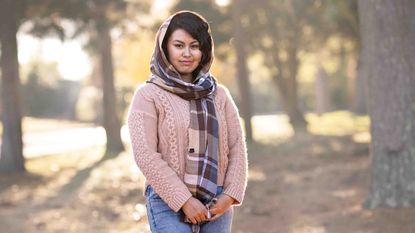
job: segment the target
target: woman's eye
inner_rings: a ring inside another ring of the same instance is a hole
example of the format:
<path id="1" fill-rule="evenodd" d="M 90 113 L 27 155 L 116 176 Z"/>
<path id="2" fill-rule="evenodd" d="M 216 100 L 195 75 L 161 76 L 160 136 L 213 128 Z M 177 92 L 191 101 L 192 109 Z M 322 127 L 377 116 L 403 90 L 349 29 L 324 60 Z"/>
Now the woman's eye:
<path id="1" fill-rule="evenodd" d="M 178 48 L 182 48 L 184 46 L 181 44 L 175 44 L 174 46 Z"/>
<path id="2" fill-rule="evenodd" d="M 199 49 L 199 45 L 192 45 L 191 48 L 194 49 Z"/>

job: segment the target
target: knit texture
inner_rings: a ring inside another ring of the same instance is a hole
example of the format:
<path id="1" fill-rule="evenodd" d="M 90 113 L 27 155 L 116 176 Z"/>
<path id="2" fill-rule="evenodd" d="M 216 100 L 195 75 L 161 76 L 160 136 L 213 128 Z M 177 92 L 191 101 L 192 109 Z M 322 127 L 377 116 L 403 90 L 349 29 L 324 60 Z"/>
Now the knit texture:
<path id="1" fill-rule="evenodd" d="M 190 122 L 189 107 L 189 101 L 183 99 L 176 95 L 166 91 L 151 83 L 147 83 L 139 86 L 134 95 L 130 108 L 127 121 L 135 160 L 139 168 L 146 178 L 145 188 L 150 184 L 159 196 L 176 212 L 180 210 L 183 205 L 192 195 L 183 181 L 185 170 L 185 166 L 188 141 L 188 130 Z M 232 197 L 236 200 L 235 204 L 238 205 L 242 203 L 244 196 L 247 180 L 247 154 L 245 140 L 236 106 L 229 92 L 224 86 L 218 85 L 217 93 L 215 97 L 215 102 L 219 127 L 218 186 L 224 186 L 224 193 Z"/>

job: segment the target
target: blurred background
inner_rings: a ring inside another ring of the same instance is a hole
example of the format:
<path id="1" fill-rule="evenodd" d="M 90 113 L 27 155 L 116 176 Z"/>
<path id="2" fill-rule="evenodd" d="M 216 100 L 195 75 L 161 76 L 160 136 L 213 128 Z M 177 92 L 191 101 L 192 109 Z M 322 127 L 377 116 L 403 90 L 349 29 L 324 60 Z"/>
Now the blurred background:
<path id="1" fill-rule="evenodd" d="M 399 29 L 410 42 L 414 35 L 413 27 L 409 30 L 397 20 L 404 19 L 414 9 L 411 0 L 392 3 L 369 1 L 358 6 L 357 0 L 283 0 L 279 1 L 263 0 L 252 1 L 244 0 L 68 0 L 54 1 L 42 0 L 0 0 L 1 64 L 1 108 L 0 211 L 0 229 L 10 232 L 149 232 L 142 189 L 144 179 L 134 162 L 125 124 L 129 105 L 135 89 L 150 76 L 149 64 L 154 46 L 154 38 L 159 25 L 171 14 L 179 10 L 193 10 L 204 16 L 210 24 L 215 44 L 215 59 L 211 72 L 220 82 L 228 87 L 239 108 L 247 139 L 250 165 L 248 187 L 244 204 L 236 208 L 233 232 L 247 233 L 252 232 L 322 233 L 331 232 L 415 232 L 412 208 L 373 208 L 378 207 L 410 207 L 415 205 L 415 195 L 398 195 L 377 199 L 375 186 L 370 183 L 371 161 L 369 148 L 374 134 L 370 130 L 370 119 L 381 119 L 385 109 L 370 115 L 368 106 L 382 107 L 382 98 L 371 101 L 367 93 L 386 93 L 393 81 L 379 89 L 368 77 L 374 77 L 370 64 L 376 64 L 375 42 L 369 39 L 381 36 L 381 28 L 389 26 L 366 16 L 364 25 L 360 16 L 375 8 L 382 19 L 397 16 L 390 30 L 396 40 L 402 38 Z M 396 125 L 403 124 L 403 133 L 395 140 L 415 140 L 410 125 L 415 124 L 413 111 L 405 115 L 402 107 L 393 109 L 399 113 L 379 124 Z M 413 82 L 399 82 L 399 77 L 414 77 L 411 73 L 395 78 L 399 88 L 392 92 L 406 94 L 400 101 L 414 105 Z M 413 159 L 415 147 L 404 143 L 405 153 Z M 405 180 L 413 186 L 415 174 Z M 393 42 L 405 49 L 410 43 Z M 367 51 L 362 44 L 367 37 Z M 369 28 L 375 28 L 371 35 Z"/>

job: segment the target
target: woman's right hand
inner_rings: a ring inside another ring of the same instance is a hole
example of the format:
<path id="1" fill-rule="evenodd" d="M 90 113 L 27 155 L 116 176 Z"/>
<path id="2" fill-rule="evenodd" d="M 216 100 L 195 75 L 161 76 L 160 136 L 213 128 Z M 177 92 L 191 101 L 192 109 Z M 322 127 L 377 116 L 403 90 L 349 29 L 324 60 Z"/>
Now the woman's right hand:
<path id="1" fill-rule="evenodd" d="M 190 221 L 194 224 L 196 224 L 207 220 L 208 210 L 199 200 L 193 197 L 190 197 L 183 206 L 182 209 L 185 214 Z"/>

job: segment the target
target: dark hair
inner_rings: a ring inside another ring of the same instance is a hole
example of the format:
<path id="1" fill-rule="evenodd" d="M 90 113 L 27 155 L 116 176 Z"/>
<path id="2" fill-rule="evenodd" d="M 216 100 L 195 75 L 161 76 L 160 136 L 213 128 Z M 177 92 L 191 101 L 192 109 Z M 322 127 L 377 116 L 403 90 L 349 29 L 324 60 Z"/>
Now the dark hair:
<path id="1" fill-rule="evenodd" d="M 211 61 L 212 57 L 212 39 L 208 23 L 204 18 L 196 13 L 188 11 L 182 11 L 175 14 L 172 19 L 168 27 L 162 43 L 162 47 L 164 54 L 168 57 L 167 43 L 169 38 L 174 31 L 178 29 L 183 29 L 199 42 L 200 46 L 200 49 L 202 53 L 202 57 L 199 66 L 192 72 L 192 76 L 195 77 L 203 67 Z"/>

